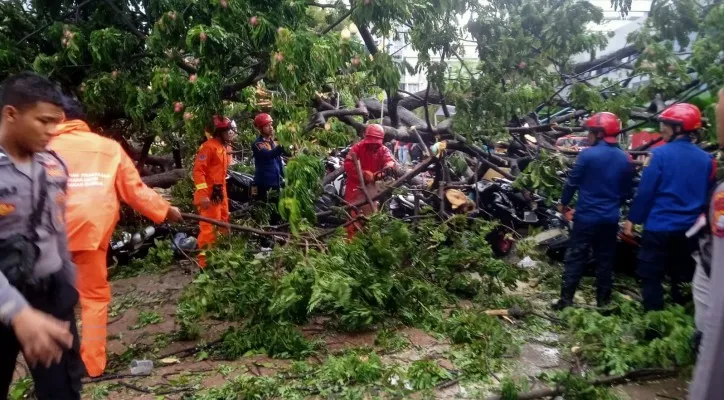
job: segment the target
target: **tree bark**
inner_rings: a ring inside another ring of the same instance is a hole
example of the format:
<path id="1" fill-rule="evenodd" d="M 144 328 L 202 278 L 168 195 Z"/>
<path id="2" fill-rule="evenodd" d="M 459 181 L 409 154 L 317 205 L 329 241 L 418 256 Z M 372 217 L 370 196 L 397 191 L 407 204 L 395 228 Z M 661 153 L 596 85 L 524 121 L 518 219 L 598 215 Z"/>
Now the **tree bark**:
<path id="1" fill-rule="evenodd" d="M 173 170 L 158 174 L 143 177 L 142 180 L 145 184 L 152 188 L 169 188 L 174 185 L 187 176 L 187 173 L 185 169 L 173 169 Z"/>

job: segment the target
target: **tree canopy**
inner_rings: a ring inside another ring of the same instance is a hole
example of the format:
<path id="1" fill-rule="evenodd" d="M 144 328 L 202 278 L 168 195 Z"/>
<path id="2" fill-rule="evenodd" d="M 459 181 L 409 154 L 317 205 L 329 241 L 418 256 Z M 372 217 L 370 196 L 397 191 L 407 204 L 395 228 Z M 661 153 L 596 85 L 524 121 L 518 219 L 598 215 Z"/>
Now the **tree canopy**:
<path id="1" fill-rule="evenodd" d="M 9 0 L 0 4 L 3 20 L 0 30 L 0 78 L 28 68 L 49 76 L 86 105 L 94 125 L 103 132 L 143 143 L 160 136 L 165 142 L 192 152 L 212 114 L 225 113 L 247 124 L 254 112 L 270 109 L 279 123 L 278 136 L 282 142 L 338 146 L 349 142 L 368 120 L 384 117 L 388 137 L 415 141 L 408 128 L 415 127 L 429 143 L 435 135 L 482 140 L 505 132 L 506 127 L 517 126 L 567 109 L 574 118 L 591 111 L 610 110 L 628 118 L 646 119 L 659 110 L 664 101 L 685 98 L 706 84 L 713 92 L 723 81 L 724 9 L 720 1 L 703 5 L 694 0 L 653 1 L 650 16 L 640 30 L 629 36 L 629 46 L 610 56 L 574 65 L 573 55 L 598 52 L 606 46 L 608 35 L 588 29 L 603 20 L 603 11 L 584 0 L 494 0 L 486 2 L 459 0 L 359 0 L 328 2 L 305 0 L 63 0 Z M 403 38 L 420 54 L 417 66 L 398 62 L 374 38 Z M 431 86 L 420 93 L 402 94 L 398 89 L 402 72 L 424 71 Z M 455 118 L 436 127 L 431 125 L 427 104 L 454 104 L 457 108 Z M 594 82 L 591 72 L 603 69 L 627 69 L 626 79 Z M 478 63 L 462 62 L 463 43 L 475 42 Z M 613 0 L 612 5 L 625 16 L 631 6 L 631 0 Z M 634 77 L 647 77 L 646 83 L 634 89 L 628 86 Z M 620 55 L 633 57 L 622 63 Z M 463 15 L 470 20 L 459 25 Z"/>

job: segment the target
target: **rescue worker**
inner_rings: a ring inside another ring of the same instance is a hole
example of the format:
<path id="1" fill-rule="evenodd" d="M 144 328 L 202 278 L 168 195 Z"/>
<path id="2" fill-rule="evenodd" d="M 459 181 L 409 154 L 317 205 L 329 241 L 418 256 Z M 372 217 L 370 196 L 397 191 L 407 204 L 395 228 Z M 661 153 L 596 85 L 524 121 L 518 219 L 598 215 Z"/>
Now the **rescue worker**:
<path id="1" fill-rule="evenodd" d="M 260 133 L 252 147 L 253 154 L 255 165 L 255 182 L 257 189 L 257 198 L 263 201 L 269 201 L 268 195 L 270 191 L 279 191 L 282 185 L 282 181 L 284 176 L 284 168 L 281 156 L 285 153 L 283 147 L 278 145 L 274 140 L 273 118 L 268 114 L 262 113 L 256 116 L 254 120 L 254 125 Z"/>
<path id="2" fill-rule="evenodd" d="M 638 256 L 637 272 L 641 280 L 643 303 L 645 311 L 661 310 L 664 306 L 663 279 L 668 274 L 671 280 L 671 294 L 673 302 L 684 305 L 691 298 L 682 292 L 682 286 L 692 280 L 695 264 L 692 254 L 697 248 L 697 238 L 687 237 L 686 233 L 705 209 L 707 195 L 715 180 L 716 167 L 714 159 L 691 141 L 702 125 L 701 113 L 695 105 L 682 103 L 669 106 L 659 117 L 661 135 L 667 144 L 652 150 L 648 164 L 644 169 L 625 227 L 625 234 L 632 235 L 633 224 L 644 224 L 644 231 Z"/>
<path id="3" fill-rule="evenodd" d="M 7 398 L 20 350 L 29 365 L 34 382 L 35 394 L 38 399 L 80 399 L 81 381 L 84 371 L 79 351 L 80 343 L 75 321 L 74 308 L 78 300 L 75 284 L 75 269 L 68 248 L 64 215 L 66 189 L 68 177 L 64 164 L 56 154 L 45 150 L 56 127 L 63 119 L 62 95 L 49 80 L 32 73 L 20 73 L 3 81 L 0 91 L 0 360 L 0 398 Z"/>
<path id="4" fill-rule="evenodd" d="M 382 126 L 377 124 L 371 124 L 366 127 L 364 139 L 352 146 L 347 155 L 344 162 L 344 168 L 347 178 L 344 199 L 349 203 L 353 204 L 358 201 L 364 199 L 364 194 L 360 187 L 363 184 L 367 185 L 373 183 L 379 176 L 381 172 L 391 173 L 395 165 L 394 159 L 389 149 L 383 145 L 384 135 L 384 131 Z M 357 224 L 351 224 L 347 226 L 348 237 L 351 239 L 356 233 L 357 229 Z M 363 176 L 359 177 L 353 158 L 353 154 L 356 154 L 362 169 Z M 371 213 L 371 208 L 368 204 L 359 208 L 361 212 L 366 215 Z M 351 211 L 352 218 L 356 216 L 356 212 Z"/>
<path id="5" fill-rule="evenodd" d="M 559 211 L 565 214 L 569 212 L 569 205 L 575 193 L 579 194 L 574 217 L 574 223 L 569 246 L 567 250 L 560 299 L 552 308 L 560 310 L 573 304 L 574 296 L 588 260 L 591 247 L 597 262 L 596 269 L 596 295 L 598 307 L 605 307 L 611 300 L 613 280 L 613 264 L 615 259 L 620 209 L 624 202 L 631 197 L 634 170 L 630 158 L 619 147 L 616 139 L 621 130 L 621 122 L 614 113 L 602 112 L 593 115 L 583 123 L 588 132 L 588 142 L 591 146 L 580 153 L 573 168 L 570 173 L 558 206 Z"/>
<path id="6" fill-rule="evenodd" d="M 696 327 L 704 331 L 701 347 L 695 370 L 694 377 L 690 390 L 690 400 L 720 400 L 724 391 L 724 382 L 721 378 L 724 374 L 724 358 L 720 356 L 724 350 L 724 290 L 713 290 L 709 292 L 710 297 L 706 301 L 708 306 L 704 320 L 706 324 Z M 710 249 L 710 263 L 711 269 L 709 287 L 720 288 L 724 286 L 724 259 L 724 182 L 716 187 L 707 211 L 708 223 L 711 234 Z M 720 149 L 724 149 L 724 88 L 719 91 L 719 101 L 716 108 L 717 133 Z"/>
<path id="7" fill-rule="evenodd" d="M 213 117 L 212 137 L 203 143 L 197 153 L 192 173 L 195 187 L 194 205 L 199 209 L 199 215 L 228 223 L 229 217 L 228 200 L 226 186 L 226 178 L 229 161 L 227 150 L 232 133 L 231 122 L 228 118 L 218 115 Z M 216 242 L 216 227 L 206 222 L 199 222 L 200 232 L 197 241 L 199 249 L 207 249 Z M 199 257 L 199 262 L 202 268 L 206 266 L 206 258 L 203 250 Z M 220 229 L 220 233 L 228 233 L 226 229 Z"/>
<path id="8" fill-rule="evenodd" d="M 173 222 L 181 220 L 180 211 L 143 183 L 134 163 L 118 142 L 92 132 L 85 121 L 86 116 L 81 104 L 67 96 L 64 100 L 65 121 L 57 127 L 56 133 L 50 142 L 50 148 L 55 151 L 66 161 L 70 175 L 66 203 L 66 217 L 70 251 L 78 272 L 77 287 L 80 297 L 82 326 L 80 351 L 88 376 L 95 377 L 102 375 L 106 365 L 106 346 L 108 307 L 111 300 L 111 289 L 107 276 L 107 257 L 108 245 L 119 218 L 120 200 L 157 224 L 166 220 Z"/>

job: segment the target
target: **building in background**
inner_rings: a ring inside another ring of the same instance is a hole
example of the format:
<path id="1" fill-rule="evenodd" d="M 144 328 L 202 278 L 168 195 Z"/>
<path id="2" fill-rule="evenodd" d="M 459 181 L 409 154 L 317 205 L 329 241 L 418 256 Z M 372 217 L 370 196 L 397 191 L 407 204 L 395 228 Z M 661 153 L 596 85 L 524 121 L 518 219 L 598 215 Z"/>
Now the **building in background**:
<path id="1" fill-rule="evenodd" d="M 580 54 L 572 58 L 574 62 L 584 62 L 596 57 L 601 57 L 621 49 L 627 45 L 627 36 L 641 27 L 644 21 L 648 17 L 652 0 L 633 0 L 630 12 L 625 17 L 612 8 L 610 0 L 590 0 L 592 4 L 604 9 L 604 23 L 590 26 L 591 30 L 612 34 L 605 49 L 594 55 L 590 54 Z M 413 50 L 409 44 L 402 39 L 397 41 L 387 38 L 378 38 L 378 44 L 384 48 L 400 62 L 405 61 L 414 67 L 418 61 L 417 51 Z M 426 89 L 427 85 L 426 72 L 422 71 L 415 74 L 403 74 L 399 89 L 412 93 Z M 464 42 L 464 48 L 460 55 L 464 62 L 474 67 L 478 60 L 475 42 Z M 601 75 L 614 79 L 620 74 L 622 80 L 627 70 L 615 71 L 611 74 L 605 74 L 606 70 L 597 70 L 588 71 L 587 75 Z M 451 73 L 455 73 L 460 67 L 460 61 L 453 59 L 448 61 Z M 462 16 L 461 21 L 467 20 L 470 16 Z M 439 58 L 439 55 L 432 54 L 432 59 Z M 629 56 L 620 61 L 631 61 Z M 632 81 L 631 85 L 634 86 L 641 83 Z"/>

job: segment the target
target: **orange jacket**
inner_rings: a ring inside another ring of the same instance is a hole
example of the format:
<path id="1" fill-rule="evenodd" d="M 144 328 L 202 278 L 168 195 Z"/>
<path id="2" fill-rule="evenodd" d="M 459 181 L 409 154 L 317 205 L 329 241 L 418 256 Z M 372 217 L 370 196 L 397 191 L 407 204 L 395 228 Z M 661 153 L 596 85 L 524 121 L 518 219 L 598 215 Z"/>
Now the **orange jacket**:
<path id="1" fill-rule="evenodd" d="M 217 138 L 212 138 L 205 141 L 201 146 L 197 153 L 192 173 L 195 187 L 194 202 L 197 205 L 202 198 L 210 198 L 213 186 L 221 184 L 226 192 L 226 178 L 229 161 L 226 148 Z"/>
<path id="2" fill-rule="evenodd" d="M 50 148 L 60 154 L 68 166 L 69 176 L 66 204 L 66 219 L 70 251 L 88 251 L 106 247 L 119 218 L 120 199 L 155 223 L 163 222 L 171 205 L 157 193 L 143 183 L 133 162 L 117 141 L 92 133 L 86 123 L 79 120 L 70 120 L 58 126 L 58 135 L 51 140 Z"/>

